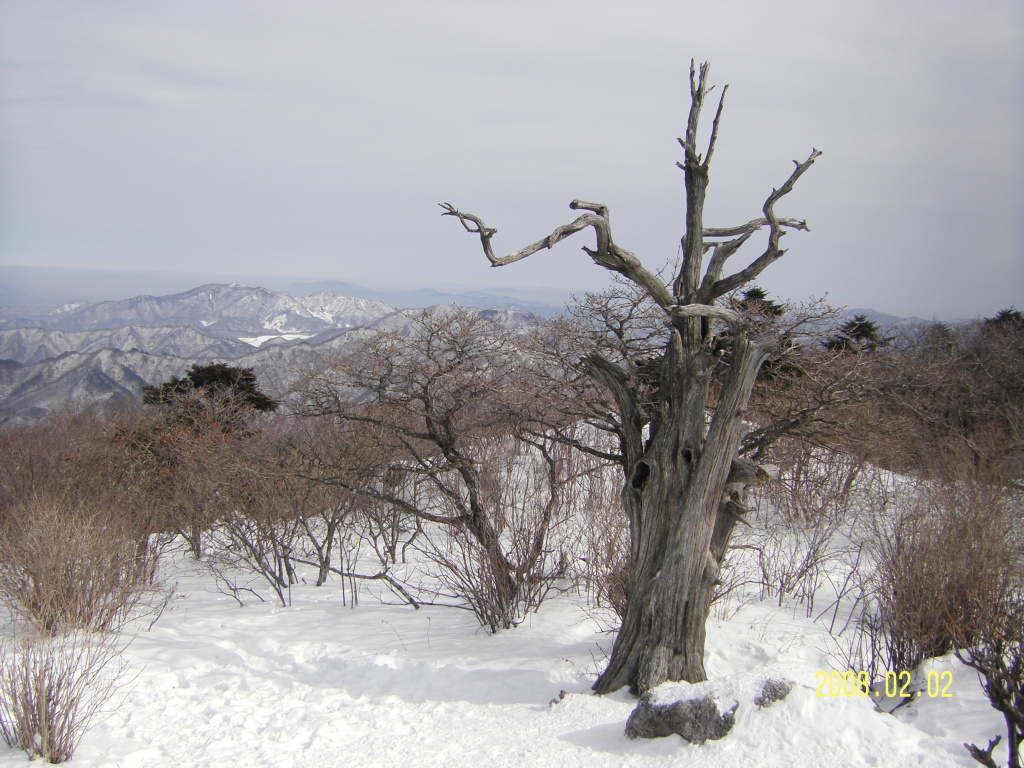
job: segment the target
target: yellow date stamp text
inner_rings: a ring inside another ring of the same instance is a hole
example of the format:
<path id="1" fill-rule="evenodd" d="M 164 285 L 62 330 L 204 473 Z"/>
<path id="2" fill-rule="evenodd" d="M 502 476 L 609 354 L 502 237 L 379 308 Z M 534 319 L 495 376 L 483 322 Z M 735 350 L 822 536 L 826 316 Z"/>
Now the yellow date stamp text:
<path id="1" fill-rule="evenodd" d="M 911 698 L 926 695 L 932 698 L 952 698 L 953 673 L 949 671 L 929 671 L 926 676 L 926 687 L 912 690 L 913 677 L 909 671 L 887 671 L 884 676 L 884 690 L 880 684 L 874 688 L 874 697 L 884 694 L 887 698 Z M 833 671 L 815 671 L 816 697 L 859 697 L 866 698 L 872 695 L 873 690 L 871 677 L 867 671 L 856 672 L 847 670 L 843 672 Z"/>

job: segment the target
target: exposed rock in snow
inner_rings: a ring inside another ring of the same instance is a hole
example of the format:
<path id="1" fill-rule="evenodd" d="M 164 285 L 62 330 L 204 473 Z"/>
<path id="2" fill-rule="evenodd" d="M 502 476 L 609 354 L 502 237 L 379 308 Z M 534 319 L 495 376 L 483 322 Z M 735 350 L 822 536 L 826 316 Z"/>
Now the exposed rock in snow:
<path id="1" fill-rule="evenodd" d="M 649 693 L 642 696 L 627 721 L 626 734 L 630 739 L 645 738 L 659 738 L 675 734 L 680 736 L 689 743 L 700 745 L 707 741 L 719 740 L 727 735 L 735 723 L 735 712 L 740 704 L 736 703 L 723 713 L 717 702 L 710 694 L 698 699 L 682 700 L 667 704 L 659 704 Z"/>

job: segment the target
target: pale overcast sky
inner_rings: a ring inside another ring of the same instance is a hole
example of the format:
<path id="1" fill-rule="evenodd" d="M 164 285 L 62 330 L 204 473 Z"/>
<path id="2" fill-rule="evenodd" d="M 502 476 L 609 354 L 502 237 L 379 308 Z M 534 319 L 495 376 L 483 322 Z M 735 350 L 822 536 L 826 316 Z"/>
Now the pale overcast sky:
<path id="1" fill-rule="evenodd" d="M 757 217 L 764 199 L 815 146 L 825 153 L 776 212 L 809 220 L 811 231 L 787 236 L 788 253 L 759 281 L 776 295 L 796 299 L 827 294 L 833 303 L 930 318 L 969 317 L 1024 303 L 1024 9 L 1022 0 L 665 1 L 306 0 L 0 0 L 0 264 L 280 274 L 352 281 L 532 286 L 581 291 L 602 286 L 605 274 L 578 249 L 593 242 L 589 232 L 515 265 L 491 270 L 473 238 L 436 206 L 447 200 L 498 228 L 496 249 L 513 251 L 575 217 L 567 203 L 577 197 L 610 205 L 617 241 L 655 269 L 676 257 L 682 228 L 682 172 L 675 167 L 688 103 L 688 61 L 711 60 L 713 82 L 730 84 L 705 217 L 708 226 L 731 226 Z"/>

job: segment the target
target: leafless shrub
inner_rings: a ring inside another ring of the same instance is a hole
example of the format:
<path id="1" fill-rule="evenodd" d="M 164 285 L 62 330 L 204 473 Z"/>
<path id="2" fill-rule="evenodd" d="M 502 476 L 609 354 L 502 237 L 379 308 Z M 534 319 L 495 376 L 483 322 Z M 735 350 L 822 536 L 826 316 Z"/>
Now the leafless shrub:
<path id="1" fill-rule="evenodd" d="M 1013 576 L 1007 578 L 996 596 L 982 594 L 972 595 L 978 620 L 973 627 L 952 626 L 957 658 L 978 672 L 983 689 L 992 706 L 1004 716 L 1007 736 L 1008 768 L 1021 768 L 1021 748 L 1024 743 L 1024 585 L 1019 571 Z M 1001 739 L 997 736 L 985 751 L 973 745 L 964 745 L 980 763 L 994 766 L 991 756 L 994 747 Z"/>
<path id="2" fill-rule="evenodd" d="M 474 613 L 482 625 L 492 632 L 518 625 L 526 614 L 537 609 L 559 581 L 568 577 L 569 545 L 559 533 L 567 518 L 567 510 L 560 492 L 576 478 L 565 475 L 574 469 L 566 446 L 507 439 L 493 439 L 479 450 L 488 456 L 481 479 L 480 491 L 493 515 L 495 543 L 484 547 L 476 535 L 463 526 L 431 527 L 414 545 L 432 562 L 440 567 L 433 574 L 441 586 L 442 595 L 459 600 Z"/>
<path id="3" fill-rule="evenodd" d="M 432 575 L 438 584 L 437 595 L 456 601 L 457 606 L 466 608 L 474 614 L 482 626 L 492 633 L 518 625 L 528 613 L 536 610 L 557 586 L 557 582 L 563 574 L 564 560 L 553 553 L 544 553 L 530 573 L 509 572 L 504 563 L 494 568 L 489 554 L 473 537 L 460 530 L 448 528 L 422 538 L 416 545 L 427 559 L 438 566 Z"/>
<path id="4" fill-rule="evenodd" d="M 291 604 L 291 588 L 298 580 L 295 562 L 304 534 L 301 518 L 309 509 L 307 503 L 311 501 L 311 490 L 299 475 L 295 452 L 290 450 L 289 436 L 281 422 L 267 419 L 256 428 L 230 432 L 230 439 L 207 440 L 222 433 L 218 431 L 196 435 L 215 449 L 214 472 L 207 472 L 206 531 L 207 551 L 205 558 L 223 585 L 235 584 L 230 572 L 243 571 L 257 576 L 268 584 L 283 607 Z M 228 591 L 238 600 L 241 588 L 227 585 Z"/>
<path id="5" fill-rule="evenodd" d="M 78 631 L 55 635 L 30 630 L 0 643 L 0 733 L 8 746 L 24 750 L 32 760 L 38 756 L 53 764 L 69 762 L 94 718 L 109 699 L 124 685 L 126 666 L 119 656 L 119 648 L 115 636 Z"/>
<path id="6" fill-rule="evenodd" d="M 222 447 L 215 488 L 215 520 L 206 535 L 209 550 L 205 559 L 227 592 L 244 605 L 244 592 L 256 593 L 249 584 L 238 585 L 242 574 L 252 574 L 268 584 L 282 606 L 292 605 L 292 587 L 301 581 L 300 565 L 316 568 L 316 586 L 323 586 L 333 574 L 342 578 L 347 586 L 346 599 L 358 603 L 358 583 L 378 580 L 413 606 L 418 603 L 389 571 L 394 561 L 384 554 L 397 543 L 390 538 L 399 523 L 379 521 L 373 512 L 379 505 L 333 481 L 337 451 L 354 452 L 353 446 L 338 446 L 342 436 L 334 433 L 326 419 L 297 421 L 275 416 L 262 418 L 257 428 L 236 437 Z M 360 553 L 366 540 L 387 541 L 380 550 L 381 569 L 370 573 L 360 572 Z M 381 534 L 378 523 L 386 529 Z"/>
<path id="7" fill-rule="evenodd" d="M 258 576 L 268 584 L 283 607 L 292 605 L 292 587 L 300 581 L 297 565 L 316 566 L 318 574 L 317 586 L 323 585 L 330 574 L 341 577 L 347 583 L 348 597 L 353 606 L 358 602 L 358 583 L 364 581 L 380 581 L 411 605 L 418 608 L 418 602 L 390 572 L 386 565 L 375 573 L 360 573 L 359 554 L 362 539 L 354 527 L 332 524 L 332 516 L 337 510 L 323 510 L 319 519 L 315 516 L 293 516 L 281 513 L 279 507 L 235 511 L 226 515 L 210 533 L 212 553 L 206 561 L 240 604 L 240 592 L 254 591 L 247 587 L 238 587 L 228 572 L 241 570 Z M 337 565 L 329 558 L 328 549 L 338 549 Z M 310 545 L 318 547 L 313 551 L 314 559 L 310 556 Z"/>
<path id="8" fill-rule="evenodd" d="M 252 508 L 262 510 L 259 515 L 276 519 L 280 533 L 277 537 L 293 563 L 313 566 L 317 569 L 316 586 L 324 586 L 333 570 L 336 556 L 343 560 L 350 559 L 351 551 L 360 547 L 353 523 L 360 510 L 360 497 L 347 489 L 326 483 L 328 458 L 335 451 L 334 436 L 325 420 L 299 420 L 277 417 L 264 420 L 258 433 L 239 444 L 231 474 L 229 495 L 235 508 Z"/>
<path id="9" fill-rule="evenodd" d="M 357 523 L 360 539 L 374 554 L 382 567 L 387 568 L 407 561 L 407 555 L 410 548 L 423 533 L 422 520 L 396 505 L 373 499 L 361 499 L 358 505 Z M 417 479 L 412 479 L 410 492 L 414 505 L 420 504 L 421 493 L 418 487 Z"/>
<path id="10" fill-rule="evenodd" d="M 416 536 L 416 527 L 408 524 L 410 519 L 451 527 L 453 542 L 466 533 L 475 540 L 465 556 L 448 557 L 443 541 L 423 545 L 424 551 L 435 551 L 437 564 L 482 564 L 481 578 L 492 583 L 488 598 L 502 603 L 485 626 L 512 626 L 521 606 L 534 600 L 536 579 L 548 579 L 552 564 L 552 534 L 563 514 L 562 489 L 575 478 L 561 446 L 556 444 L 539 415 L 544 405 L 524 371 L 517 337 L 474 311 L 447 310 L 414 314 L 408 336 L 385 331 L 371 336 L 350 357 L 325 361 L 323 369 L 311 374 L 304 414 L 329 420 L 356 450 L 339 450 L 332 475 L 324 481 L 370 500 L 369 511 L 383 515 L 369 531 L 374 543 L 395 564 L 399 548 Z"/>
<path id="11" fill-rule="evenodd" d="M 927 658 L 950 652 L 956 643 L 969 647 L 985 629 L 987 618 L 978 607 L 997 598 L 1008 574 L 1019 572 L 1011 497 L 1003 490 L 979 483 L 963 482 L 942 484 L 921 483 L 896 494 L 885 513 L 876 515 L 869 546 L 874 571 L 867 583 L 869 597 L 860 619 L 860 669 L 912 670 Z"/>
<path id="12" fill-rule="evenodd" d="M 210 532 L 211 547 L 217 551 L 219 564 L 230 563 L 236 567 L 240 566 L 264 579 L 274 592 L 282 606 L 288 607 L 291 603 L 291 586 L 297 582 L 293 553 L 300 533 L 297 521 L 276 515 L 273 511 L 248 509 L 229 512 Z"/>
<path id="13" fill-rule="evenodd" d="M 149 615 L 155 621 L 171 596 L 156 577 L 162 541 L 155 535 L 158 503 L 124 454 L 119 434 L 120 422 L 103 422 L 84 415 L 58 417 L 37 426 L 0 433 L 4 461 L 0 463 L 0 601 L 8 612 L 14 636 L 0 643 L 0 733 L 8 744 L 54 763 L 68 761 L 99 708 L 124 684 L 121 631 L 129 621 Z"/>
<path id="14" fill-rule="evenodd" d="M 147 411 L 124 420 L 119 429 L 119 438 L 126 463 L 132 475 L 134 484 L 143 496 L 156 502 L 154 525 L 158 530 L 180 536 L 196 559 L 203 558 L 206 534 L 213 526 L 223 509 L 218 503 L 218 489 L 229 472 L 239 433 L 225 433 L 219 430 L 204 432 L 167 421 L 160 411 Z"/>
<path id="15" fill-rule="evenodd" d="M 143 478 L 126 456 L 122 439 L 122 426 L 132 421 L 132 416 L 103 420 L 88 415 L 60 413 L 35 425 L 0 430 L 0 520 L 6 519 L 14 510 L 32 505 L 40 498 L 62 499 L 87 501 L 92 508 L 116 510 L 122 526 L 143 535 L 156 531 L 162 497 L 151 494 Z"/>
<path id="16" fill-rule="evenodd" d="M 820 449 L 809 453 L 797 450 L 782 469 L 778 478 L 757 491 L 757 514 L 750 529 L 740 531 L 737 540 L 739 545 L 756 556 L 757 569 L 752 578 L 759 581 L 761 599 L 774 596 L 780 606 L 786 597 L 792 597 L 804 605 L 808 616 L 813 615 L 815 597 L 828 577 L 829 568 L 856 550 L 847 533 L 856 523 L 855 509 L 858 501 L 851 496 L 854 482 L 863 469 L 863 462 L 839 452 Z"/>
<path id="17" fill-rule="evenodd" d="M 482 548 L 474 537 L 458 529 L 447 528 L 420 540 L 417 545 L 428 560 L 438 566 L 434 575 L 438 584 L 437 596 L 457 601 L 455 605 L 469 609 L 481 624 L 492 633 L 515 626 L 519 617 L 519 606 L 510 595 L 516 591 L 516 584 L 509 579 L 507 568 L 491 566 L 489 553 Z"/>
<path id="18" fill-rule="evenodd" d="M 887 446 L 893 465 L 918 474 L 954 482 L 969 477 L 989 484 L 1020 489 L 1024 471 L 1024 324 L 1018 311 L 1002 311 L 992 318 L 954 328 L 938 323 L 925 324 L 906 333 L 898 339 L 899 363 L 883 405 L 885 421 L 898 421 L 901 427 Z"/>
<path id="19" fill-rule="evenodd" d="M 298 521 L 305 535 L 299 543 L 299 549 L 293 559 L 297 563 L 316 566 L 317 570 L 316 586 L 325 585 L 333 572 L 347 579 L 348 595 L 343 592 L 343 601 L 351 600 L 353 607 L 358 603 L 358 579 L 356 574 L 363 544 L 363 540 L 356 524 L 352 508 L 346 505 L 327 507 L 318 513 L 302 515 Z M 335 558 L 338 564 L 334 566 Z"/>
<path id="20" fill-rule="evenodd" d="M 610 607 L 620 619 L 624 610 L 629 582 L 629 534 L 628 521 L 618 497 L 621 489 L 621 471 L 615 466 L 606 465 L 588 476 L 575 496 L 573 507 L 573 530 L 577 538 L 577 579 L 582 590 L 597 607 Z"/>
<path id="21" fill-rule="evenodd" d="M 155 578 L 160 549 L 151 538 L 126 528 L 124 519 L 114 510 L 93 508 L 68 499 L 43 496 L 9 510 L 0 530 L 0 598 L 17 620 L 50 634 L 79 629 L 108 632 L 116 631 L 142 613 L 159 614 L 170 595 Z"/>

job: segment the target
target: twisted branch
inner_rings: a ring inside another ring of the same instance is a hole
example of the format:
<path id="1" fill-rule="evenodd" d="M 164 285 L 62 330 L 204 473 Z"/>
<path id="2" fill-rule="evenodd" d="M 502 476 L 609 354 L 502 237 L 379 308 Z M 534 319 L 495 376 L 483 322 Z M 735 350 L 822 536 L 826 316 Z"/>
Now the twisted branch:
<path id="1" fill-rule="evenodd" d="M 773 189 L 763 205 L 764 218 L 753 220 L 739 227 L 727 229 L 704 229 L 704 237 L 740 235 L 737 239 L 717 246 L 699 291 L 679 303 L 711 303 L 717 298 L 755 279 L 761 272 L 786 252 L 779 247 L 786 228 L 808 231 L 806 220 L 780 219 L 774 214 L 774 205 L 793 189 L 796 182 L 822 153 L 814 148 L 805 162 L 793 161 L 796 167 L 784 184 L 777 189 Z M 745 268 L 725 278 L 718 278 L 726 259 L 736 251 L 755 230 L 767 225 L 769 229 L 769 241 L 764 252 Z"/>
<path id="2" fill-rule="evenodd" d="M 725 320 L 735 329 L 739 320 L 726 310 L 708 309 L 681 311 L 682 307 L 713 306 L 716 299 L 754 279 L 766 268 L 786 252 L 779 246 L 786 229 L 809 230 L 805 220 L 776 217 L 773 206 L 793 189 L 796 182 L 821 153 L 816 148 L 804 162 L 794 161 L 796 167 L 784 184 L 770 193 L 762 209 L 763 217 L 729 228 L 705 228 L 701 220 L 709 163 L 714 151 L 727 86 L 722 90 L 705 158 L 696 151 L 697 125 L 705 96 L 711 90 L 707 84 L 708 64 L 702 64 L 698 74 L 691 60 L 690 83 L 691 103 L 685 139 L 678 139 L 686 154 L 685 163 L 676 163 L 687 172 L 687 232 L 683 240 L 684 259 L 671 288 L 644 267 L 634 254 L 616 245 L 612 237 L 608 206 L 574 199 L 569 209 L 589 211 L 571 222 L 558 227 L 547 236 L 517 251 L 501 257 L 495 255 L 490 241 L 497 232 L 476 215 L 460 211 L 449 203 L 441 203 L 445 216 L 455 216 L 467 232 L 478 235 L 486 258 L 493 267 L 504 266 L 521 260 L 541 250 L 550 248 L 574 234 L 588 228 L 594 228 L 597 248 L 582 248 L 596 264 L 621 275 L 641 288 L 671 317 L 691 317 L 697 315 Z M 726 261 L 757 231 L 766 226 L 770 229 L 766 250 L 745 268 L 725 278 L 721 277 Z M 714 249 L 703 278 L 699 279 L 703 253 Z M 708 243 L 707 238 L 733 238 L 724 242 Z"/>
<path id="3" fill-rule="evenodd" d="M 602 204 L 578 200 L 574 200 L 569 204 L 570 209 L 591 211 L 566 224 L 556 228 L 550 235 L 509 255 L 501 257 L 495 256 L 490 241 L 497 230 L 486 226 L 478 216 L 460 211 L 448 202 L 439 204 L 444 210 L 443 216 L 457 217 L 467 232 L 479 235 L 484 254 L 493 267 L 499 267 L 519 261 L 543 249 L 548 249 L 575 233 L 590 227 L 594 229 L 598 246 L 594 249 L 584 247 L 584 251 L 600 266 L 620 274 L 643 289 L 659 306 L 668 311 L 677 303 L 662 281 L 646 269 L 635 255 L 614 243 L 611 232 L 608 208 Z"/>

